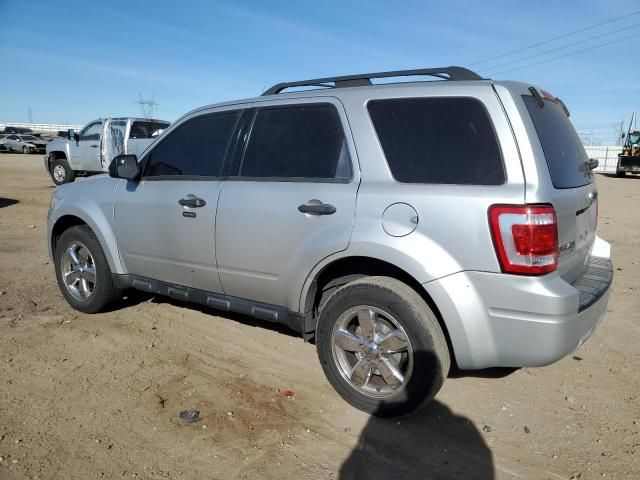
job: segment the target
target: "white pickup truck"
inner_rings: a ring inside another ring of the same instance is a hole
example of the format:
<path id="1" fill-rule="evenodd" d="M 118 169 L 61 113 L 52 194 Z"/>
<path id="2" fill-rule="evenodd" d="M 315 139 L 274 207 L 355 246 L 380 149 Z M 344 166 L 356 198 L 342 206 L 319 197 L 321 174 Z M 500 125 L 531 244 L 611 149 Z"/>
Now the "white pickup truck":
<path id="1" fill-rule="evenodd" d="M 170 124 L 170 122 L 152 119 L 125 117 L 127 118 L 110 118 L 100 119 L 90 122 L 77 134 L 72 128 L 67 133 L 67 138 L 59 138 L 48 143 L 44 160 L 45 167 L 56 185 L 72 182 L 76 176 L 108 172 L 108 165 L 114 157 L 121 154 L 135 154 L 139 156 Z"/>

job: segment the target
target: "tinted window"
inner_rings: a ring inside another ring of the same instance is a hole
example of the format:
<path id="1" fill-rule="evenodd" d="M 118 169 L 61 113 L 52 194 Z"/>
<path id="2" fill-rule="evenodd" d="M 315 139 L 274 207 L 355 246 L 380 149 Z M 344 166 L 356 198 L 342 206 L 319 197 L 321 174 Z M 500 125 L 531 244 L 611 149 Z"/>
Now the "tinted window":
<path id="1" fill-rule="evenodd" d="M 557 188 L 574 188 L 591 183 L 593 174 L 587 166 L 588 157 L 580 140 L 568 117 L 559 103 L 544 99 L 544 108 L 540 107 L 533 96 L 524 95 L 523 100 L 532 119 L 545 156 L 553 184 Z"/>
<path id="2" fill-rule="evenodd" d="M 168 128 L 169 123 L 161 122 L 153 121 L 155 122 L 147 121 L 133 121 L 130 132 L 130 138 L 139 139 L 144 139 L 153 138 L 157 136 L 159 131 Z"/>
<path id="3" fill-rule="evenodd" d="M 241 114 L 240 110 L 216 114 L 199 116 L 185 122 L 168 135 L 158 146 L 151 151 L 148 162 L 145 176 L 185 175 L 192 176 L 221 176 L 224 160 L 236 126 Z"/>
<path id="4" fill-rule="evenodd" d="M 80 136 L 80 140 L 100 140 L 102 126 L 102 122 L 97 122 L 89 125 L 81 132 Z"/>
<path id="5" fill-rule="evenodd" d="M 350 159 L 338 113 L 332 105 L 307 105 L 303 106 L 268 108 L 257 111 L 251 135 L 242 164 L 241 175 L 251 177 L 302 178 L 331 179 L 349 179 L 351 175 Z"/>
<path id="6" fill-rule="evenodd" d="M 19 136 L 18 138 L 16 135 L 9 135 L 7 138 L 10 140 L 18 140 Z"/>
<path id="7" fill-rule="evenodd" d="M 475 98 L 417 98 L 378 100 L 369 102 L 368 109 L 392 174 L 398 182 L 412 183 L 498 185 L 504 183 L 505 178 L 503 164 L 495 133 L 484 106 Z"/>

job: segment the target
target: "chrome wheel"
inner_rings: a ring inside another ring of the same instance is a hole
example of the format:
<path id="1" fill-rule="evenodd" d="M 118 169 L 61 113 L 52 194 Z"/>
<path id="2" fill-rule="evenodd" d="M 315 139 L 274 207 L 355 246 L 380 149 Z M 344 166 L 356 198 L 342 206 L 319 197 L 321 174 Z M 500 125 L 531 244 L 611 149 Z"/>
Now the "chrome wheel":
<path id="1" fill-rule="evenodd" d="M 414 358 L 412 346 L 403 328 L 392 315 L 376 307 L 360 305 L 349 309 L 341 315 L 335 325 L 332 335 L 331 347 L 334 359 L 342 377 L 359 392 L 371 397 L 382 399 L 394 397 L 406 386 L 412 373 Z"/>
<path id="2" fill-rule="evenodd" d="M 63 253 L 61 260 L 61 270 L 62 278 L 66 288 L 73 297 L 79 300 L 87 300 L 93 295 L 96 285 L 96 270 L 94 260 L 89 250 L 80 242 L 73 242 L 68 244 Z"/>
<path id="3" fill-rule="evenodd" d="M 55 180 L 59 182 L 60 182 L 64 181 L 66 174 L 65 168 L 61 165 L 56 165 L 53 170 L 53 175 Z"/>

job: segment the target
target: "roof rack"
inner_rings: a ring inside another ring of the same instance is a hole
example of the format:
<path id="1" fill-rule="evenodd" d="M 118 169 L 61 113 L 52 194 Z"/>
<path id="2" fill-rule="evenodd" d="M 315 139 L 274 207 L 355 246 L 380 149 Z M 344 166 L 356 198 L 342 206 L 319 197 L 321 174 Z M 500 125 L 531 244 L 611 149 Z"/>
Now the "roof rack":
<path id="1" fill-rule="evenodd" d="M 371 79 L 378 78 L 421 76 L 430 76 L 452 81 L 473 80 L 482 80 L 483 78 L 476 73 L 463 67 L 455 66 L 446 67 L 406 70 L 391 71 L 324 78 L 282 83 L 277 84 L 268 89 L 262 94 L 263 96 L 277 94 L 288 88 L 312 86 L 320 87 L 335 88 L 363 86 L 368 86 L 372 85 Z"/>

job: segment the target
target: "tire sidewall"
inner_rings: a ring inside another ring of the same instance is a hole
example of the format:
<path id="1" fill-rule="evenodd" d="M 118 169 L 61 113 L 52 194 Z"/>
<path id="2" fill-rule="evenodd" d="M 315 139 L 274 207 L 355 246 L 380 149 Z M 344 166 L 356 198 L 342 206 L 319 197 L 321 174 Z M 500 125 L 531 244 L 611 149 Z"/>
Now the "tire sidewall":
<path id="1" fill-rule="evenodd" d="M 62 234 L 58 240 L 54 254 L 54 263 L 57 282 L 61 292 L 69 304 L 74 308 L 85 313 L 95 313 L 103 309 L 110 299 L 109 289 L 112 281 L 110 269 L 98 240 L 90 229 L 85 225 L 71 227 Z M 96 270 L 96 280 L 93 295 L 87 300 L 81 300 L 74 297 L 68 290 L 62 277 L 61 259 L 63 254 L 66 249 L 73 242 L 78 242 L 83 244 L 89 251 L 94 261 L 94 266 Z"/>
<path id="2" fill-rule="evenodd" d="M 337 290 L 327 302 L 320 315 L 316 338 L 319 357 L 324 371 L 331 384 L 346 401 L 358 409 L 379 416 L 400 416 L 407 415 L 417 410 L 430 401 L 440 389 L 448 372 L 448 357 L 443 359 L 432 334 L 430 324 L 440 329 L 434 315 L 423 300 L 419 299 L 420 305 L 413 299 L 388 288 L 372 286 L 364 282 L 356 281 Z M 354 388 L 342 377 L 333 357 L 331 341 L 333 329 L 336 321 L 346 310 L 359 305 L 369 305 L 387 312 L 402 326 L 410 341 L 414 354 L 414 366 L 409 381 L 397 395 L 389 399 L 384 400 L 368 397 Z M 435 334 L 443 335 L 441 330 Z"/>
<path id="3" fill-rule="evenodd" d="M 74 180 L 74 176 L 66 160 L 62 159 L 54 159 L 51 163 L 50 171 L 50 175 L 53 181 L 56 185 L 60 185 L 72 182 Z M 55 177 L 54 172 L 55 166 L 60 166 L 64 169 L 65 173 L 65 177 L 62 181 L 58 181 Z"/>

